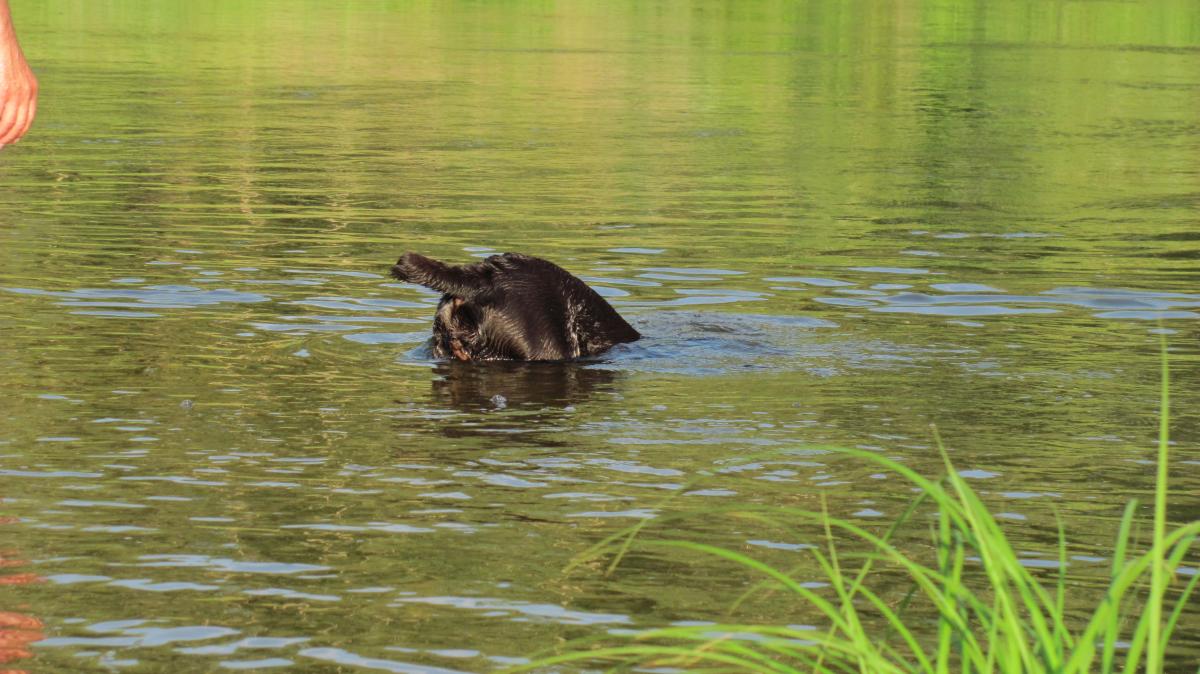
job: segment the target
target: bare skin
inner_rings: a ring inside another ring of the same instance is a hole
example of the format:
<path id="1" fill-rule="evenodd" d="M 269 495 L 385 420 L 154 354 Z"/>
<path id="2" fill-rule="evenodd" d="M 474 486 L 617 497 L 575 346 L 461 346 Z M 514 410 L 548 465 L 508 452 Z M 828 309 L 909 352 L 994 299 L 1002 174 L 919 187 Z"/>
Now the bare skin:
<path id="1" fill-rule="evenodd" d="M 20 48 L 11 19 L 8 0 L 0 0 L 0 148 L 17 141 L 29 130 L 36 113 L 38 82 L 28 65 Z"/>

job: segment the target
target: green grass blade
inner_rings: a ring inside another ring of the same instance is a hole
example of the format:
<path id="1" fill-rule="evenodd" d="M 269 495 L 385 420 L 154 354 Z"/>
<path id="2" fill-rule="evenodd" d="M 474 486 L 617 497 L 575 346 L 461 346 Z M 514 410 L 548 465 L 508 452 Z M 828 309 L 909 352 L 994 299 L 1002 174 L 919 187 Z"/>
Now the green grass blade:
<path id="1" fill-rule="evenodd" d="M 1056 593 L 1054 609 L 1052 620 L 1055 630 L 1055 642 L 1057 647 L 1056 658 L 1058 662 L 1065 662 L 1067 658 L 1067 653 L 1072 646 L 1070 636 L 1066 626 L 1066 615 L 1065 602 L 1066 588 L 1067 546 L 1064 526 L 1060 512 L 1056 506 L 1054 510 L 1058 539 L 1058 575 L 1056 583 Z"/>
<path id="2" fill-rule="evenodd" d="M 1110 587 L 1096 616 L 1106 625 L 1103 640 L 1101 670 L 1102 674 L 1110 674 L 1115 671 L 1115 649 L 1121 623 L 1120 606 L 1121 597 L 1114 595 L 1112 587 L 1125 565 L 1127 550 L 1131 534 L 1133 517 L 1137 506 L 1136 498 L 1128 503 L 1122 516 L 1111 565 Z M 1090 666 L 1092 651 L 1080 648 L 1070 663 L 1072 671 L 1086 672 Z M 1080 640 L 1086 645 L 1087 632 Z"/>
<path id="3" fill-rule="evenodd" d="M 1159 674 L 1163 668 L 1163 654 L 1160 648 L 1162 629 L 1162 605 L 1168 581 L 1166 573 L 1166 500 L 1168 491 L 1169 443 L 1169 365 L 1165 336 L 1160 336 L 1161 363 L 1160 400 L 1156 481 L 1151 549 L 1148 553 L 1151 579 L 1146 609 L 1139 620 L 1129 651 L 1125 671 L 1132 672 L 1137 670 L 1142 650 L 1146 652 L 1146 673 Z"/>
<path id="4" fill-rule="evenodd" d="M 954 546 L 950 571 L 948 578 L 950 585 L 947 590 L 956 597 L 956 603 L 965 622 L 967 607 L 962 598 L 972 596 L 972 592 L 964 586 L 963 575 L 966 558 L 966 550 L 961 536 L 953 536 L 953 542 Z M 964 674 L 969 674 L 972 664 L 967 650 L 969 643 L 959 638 L 960 654 L 960 665 L 963 670 Z"/>
<path id="5" fill-rule="evenodd" d="M 836 562 L 819 553 L 813 553 L 816 560 L 830 582 L 830 586 L 841 601 L 841 613 L 845 621 L 846 628 L 841 631 L 841 636 L 853 644 L 858 655 L 859 668 L 865 671 L 869 671 L 866 667 L 866 660 L 878 658 L 876 650 L 864 632 L 852 603 L 848 601 L 848 595 Z"/>
<path id="6" fill-rule="evenodd" d="M 858 592 L 870 602 L 888 623 L 891 632 L 899 635 L 914 658 L 916 658 L 918 667 L 917 671 L 921 671 L 931 674 L 936 670 L 914 634 L 904 623 L 900 615 L 888 606 L 886 602 L 874 592 L 868 588 L 859 588 Z M 882 639 L 879 643 L 884 647 L 888 647 L 888 640 Z"/>
<path id="7" fill-rule="evenodd" d="M 1052 636 L 1044 615 L 1047 606 L 1052 606 L 1044 590 L 1019 563 L 1018 558 L 994 518 L 973 490 L 955 470 L 935 428 L 935 439 L 947 470 L 949 483 L 963 504 L 963 513 L 967 523 L 966 529 L 976 535 L 976 549 L 983 563 L 984 570 L 998 599 L 998 617 L 1004 623 L 998 637 L 1012 648 L 1028 671 L 1040 670 L 1036 653 L 1040 652 L 1052 657 L 1045 663 L 1051 671 L 1058 670 L 1059 663 L 1052 659 L 1054 650 Z M 1022 619 L 1021 606 L 1026 608 L 1025 620 Z"/>
<path id="8" fill-rule="evenodd" d="M 1153 530 L 1151 583 L 1149 613 L 1145 618 L 1149 621 L 1148 638 L 1150 646 L 1147 653 L 1147 670 L 1149 674 L 1157 674 L 1163 670 L 1162 651 L 1157 647 L 1161 640 L 1162 626 L 1162 601 L 1166 591 L 1167 580 L 1164 566 L 1166 551 L 1164 544 L 1166 532 L 1166 503 L 1168 487 L 1169 403 L 1169 361 L 1165 334 L 1160 333 L 1161 363 L 1160 402 L 1158 450 Z"/>
<path id="9" fill-rule="evenodd" d="M 704 644 L 719 644 L 722 640 L 713 638 L 713 633 L 744 633 L 772 637 L 754 643 L 769 647 L 778 652 L 787 652 L 790 656 L 807 650 L 818 655 L 840 670 L 860 671 L 858 664 L 861 654 L 854 644 L 846 640 L 815 631 L 799 631 L 784 627 L 747 625 L 701 625 L 695 626 L 662 628 L 645 632 L 638 636 L 639 639 L 665 639 L 694 641 Z M 878 660 L 872 665 L 886 671 L 904 671 L 893 664 Z"/>
<path id="10" fill-rule="evenodd" d="M 747 601 L 754 595 L 760 593 L 768 593 L 780 587 L 779 583 L 771 579 L 765 579 L 755 583 L 738 597 L 725 611 L 725 615 L 732 616 Z M 784 573 L 791 578 L 805 568 L 805 564 L 797 564 Z"/>
<path id="11" fill-rule="evenodd" d="M 987 623 L 988 627 L 988 634 L 987 638 L 988 650 L 985 667 L 982 671 L 989 673 L 993 671 L 996 666 L 1001 646 L 998 645 L 998 639 L 1000 627 L 1000 620 L 992 620 Z M 992 608 L 994 613 L 999 611 L 998 600 L 994 599 Z"/>
<path id="12" fill-rule="evenodd" d="M 736 599 L 730 609 L 726 611 L 727 616 L 731 614 L 755 593 L 768 591 L 781 586 L 776 580 L 766 579 L 756 583 Z M 909 505 L 897 520 L 880 539 L 885 542 L 889 542 L 902 525 L 907 522 L 920 504 L 924 502 L 926 496 L 922 494 L 911 501 Z M 858 572 L 848 592 L 851 598 L 860 590 L 874 563 L 885 557 L 870 555 L 862 557 L 866 560 Z M 779 524 L 771 518 L 763 517 L 757 513 L 745 513 L 749 517 L 774 524 Z M 807 565 L 798 564 L 785 573 L 789 578 L 793 576 Z M 816 513 L 801 513 L 801 515 L 820 521 Z M 787 514 L 798 515 L 794 511 Z"/>
<path id="13" fill-rule="evenodd" d="M 567 653 L 541 659 L 505 670 L 507 672 L 516 672 L 568 663 L 596 660 L 626 660 L 634 655 L 648 659 L 664 659 L 660 665 L 684 666 L 696 662 L 710 661 L 734 666 L 738 671 L 771 673 L 775 674 L 773 670 L 757 666 L 757 662 L 718 651 L 703 651 L 681 647 L 649 645 L 630 645 Z"/>
<path id="14" fill-rule="evenodd" d="M 851 533 L 874 546 L 881 556 L 903 568 L 916 582 L 926 597 L 942 615 L 951 622 L 956 634 L 968 643 L 967 651 L 973 654 L 983 653 L 979 643 L 962 616 L 957 610 L 957 600 L 978 601 L 965 588 L 947 583 L 946 579 L 937 571 L 923 566 L 910 559 L 889 543 L 883 541 L 869 532 L 847 521 L 831 518 L 830 524 Z M 945 588 L 957 593 L 952 596 L 946 594 Z"/>
<path id="15" fill-rule="evenodd" d="M 686 541 L 656 541 L 647 543 L 649 545 L 689 549 L 729 560 L 773 578 L 793 592 L 803 597 L 824 614 L 841 630 L 848 631 L 846 623 L 839 610 L 831 603 L 773 567 L 741 553 L 716 546 Z"/>
<path id="16" fill-rule="evenodd" d="M 937 624 L 937 647 L 935 657 L 937 674 L 949 674 L 950 660 L 950 654 L 954 629 L 952 624 L 945 615 L 939 613 Z M 937 550 L 937 558 L 939 569 L 944 578 L 952 570 L 951 559 L 953 554 L 954 538 L 950 519 L 946 517 L 940 517 L 938 523 Z"/>
<path id="17" fill-rule="evenodd" d="M 1171 636 L 1187 604 L 1189 599 L 1200 580 L 1200 573 L 1196 573 L 1190 580 L 1177 600 L 1174 609 L 1169 617 L 1162 634 L 1159 647 L 1165 654 Z"/>
<path id="18" fill-rule="evenodd" d="M 822 494 L 821 502 L 823 522 L 829 554 L 829 565 L 822 563 L 823 568 L 827 567 L 827 576 L 831 581 L 836 592 L 842 604 L 842 611 L 847 623 L 853 631 L 848 634 L 853 642 L 861 648 L 864 654 L 873 655 L 877 652 L 873 643 L 864 631 L 853 601 L 853 596 L 846 584 L 837 553 L 835 541 L 824 495 Z"/>

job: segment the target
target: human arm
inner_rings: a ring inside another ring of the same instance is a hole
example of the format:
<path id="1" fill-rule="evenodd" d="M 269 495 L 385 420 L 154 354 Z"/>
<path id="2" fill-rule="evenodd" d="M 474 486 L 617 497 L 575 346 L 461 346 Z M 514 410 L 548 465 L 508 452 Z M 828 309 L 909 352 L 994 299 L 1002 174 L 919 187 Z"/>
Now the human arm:
<path id="1" fill-rule="evenodd" d="M 0 148 L 17 140 L 28 130 L 35 116 L 38 87 L 37 80 L 26 62 L 17 40 L 10 14 L 8 0 L 0 0 Z"/>

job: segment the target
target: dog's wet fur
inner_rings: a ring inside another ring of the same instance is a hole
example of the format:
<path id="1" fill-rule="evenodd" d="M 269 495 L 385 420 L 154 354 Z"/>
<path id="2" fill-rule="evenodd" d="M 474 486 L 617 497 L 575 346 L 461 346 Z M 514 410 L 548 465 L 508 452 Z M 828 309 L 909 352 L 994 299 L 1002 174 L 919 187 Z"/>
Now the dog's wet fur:
<path id="1" fill-rule="evenodd" d="M 547 260 L 516 253 L 498 254 L 472 264 L 454 266 L 407 251 L 391 269 L 392 276 L 404 282 L 415 283 L 443 293 L 434 318 L 432 348 L 436 358 L 467 361 L 492 360 L 551 361 L 599 355 L 616 344 L 636 341 L 641 336 L 599 294 L 573 275 Z"/>

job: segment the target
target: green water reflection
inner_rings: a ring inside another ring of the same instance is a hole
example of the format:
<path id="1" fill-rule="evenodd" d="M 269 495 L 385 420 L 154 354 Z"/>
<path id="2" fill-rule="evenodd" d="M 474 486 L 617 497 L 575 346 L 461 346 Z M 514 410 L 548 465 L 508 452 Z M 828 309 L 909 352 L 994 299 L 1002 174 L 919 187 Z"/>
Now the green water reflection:
<path id="1" fill-rule="evenodd" d="M 491 670 L 578 636 L 725 616 L 748 577 L 720 563 L 638 550 L 614 576 L 592 567 L 563 574 L 568 561 L 604 535 L 650 514 L 744 503 L 815 507 L 882 525 L 912 497 L 905 484 L 818 448 L 829 444 L 877 448 L 935 476 L 940 470 L 928 424 L 937 423 L 957 462 L 1005 519 L 1031 565 L 1054 561 L 1055 511 L 1067 520 L 1074 601 L 1093 602 L 1124 502 L 1151 491 L 1159 329 L 1167 330 L 1176 375 L 1174 521 L 1197 518 L 1197 358 L 1200 347 L 1200 8 L 1193 2 L 348 3 L 12 0 L 24 47 L 42 82 L 39 119 L 27 139 L 0 154 L 0 517 L 0 555 L 16 580 L 0 587 L 0 609 L 45 625 L 24 666 L 34 671 L 209 671 L 221 666 L 347 671 Z M 501 249 L 550 257 L 600 289 L 648 338 L 587 366 L 467 368 L 426 362 L 419 349 L 437 298 L 386 278 L 386 267 L 407 248 L 454 260 Z M 728 545 L 792 567 L 817 531 L 787 536 L 700 516 L 650 531 Z M 738 619 L 806 625 L 817 617 L 773 595 L 742 605 Z M 1200 656 L 1200 612 L 1189 611 L 1172 648 L 1180 663 Z"/>

